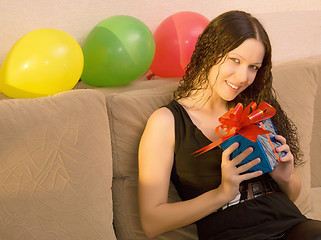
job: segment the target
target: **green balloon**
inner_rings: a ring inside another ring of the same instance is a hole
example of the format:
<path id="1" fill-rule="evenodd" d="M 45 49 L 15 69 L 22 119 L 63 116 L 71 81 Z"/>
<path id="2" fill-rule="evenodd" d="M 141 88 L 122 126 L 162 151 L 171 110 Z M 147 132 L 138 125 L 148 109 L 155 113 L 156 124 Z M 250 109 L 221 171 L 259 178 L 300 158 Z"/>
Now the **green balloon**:
<path id="1" fill-rule="evenodd" d="M 95 26 L 89 34 L 83 46 L 84 62 L 84 67 L 81 80 L 88 84 L 96 86 L 119 86 L 127 84 L 143 75 L 149 68 L 154 57 L 155 49 L 155 44 L 153 35 L 147 26 L 139 20 L 131 16 L 119 15 L 104 20 Z"/>

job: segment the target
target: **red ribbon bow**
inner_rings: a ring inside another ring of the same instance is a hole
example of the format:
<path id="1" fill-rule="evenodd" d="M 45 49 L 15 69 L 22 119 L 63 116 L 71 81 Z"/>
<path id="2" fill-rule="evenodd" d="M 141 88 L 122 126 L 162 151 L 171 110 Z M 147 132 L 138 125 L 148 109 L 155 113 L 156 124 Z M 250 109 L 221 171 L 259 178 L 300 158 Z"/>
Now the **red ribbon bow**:
<path id="1" fill-rule="evenodd" d="M 237 134 L 241 135 L 256 143 L 258 135 L 270 133 L 270 132 L 259 127 L 257 124 L 262 121 L 272 117 L 276 114 L 276 109 L 267 103 L 262 101 L 257 108 L 257 103 L 251 102 L 243 111 L 243 105 L 239 102 L 236 107 L 229 110 L 229 111 L 219 118 L 219 122 L 223 124 L 216 127 L 215 131 L 221 138 L 208 145 L 203 148 L 198 150 L 193 153 L 194 154 L 198 153 L 197 156 L 206 152 L 212 149 L 217 146 L 221 143 L 228 139 Z M 223 135 L 219 133 L 220 127 L 226 134 Z"/>

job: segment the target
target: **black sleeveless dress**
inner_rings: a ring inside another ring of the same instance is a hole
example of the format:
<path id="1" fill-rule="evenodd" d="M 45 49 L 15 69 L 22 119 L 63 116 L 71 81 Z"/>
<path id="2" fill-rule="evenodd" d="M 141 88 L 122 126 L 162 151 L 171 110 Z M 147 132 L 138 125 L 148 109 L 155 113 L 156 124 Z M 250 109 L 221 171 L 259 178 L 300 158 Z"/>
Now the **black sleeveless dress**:
<path id="1" fill-rule="evenodd" d="M 234 239 L 241 240 L 262 240 L 279 235 L 288 229 L 301 222 L 307 220 L 288 197 L 283 192 L 279 191 L 277 185 L 267 173 L 257 178 L 244 182 L 240 186 L 240 196 L 234 203 L 224 207 L 202 219 L 197 222 L 198 235 L 200 240 L 230 240 Z M 218 147 L 197 157 L 191 154 L 195 151 L 211 143 L 211 142 L 193 123 L 185 109 L 176 101 L 174 100 L 166 106 L 173 113 L 175 120 L 175 154 L 173 167 L 171 175 L 171 180 L 175 186 L 182 200 L 187 200 L 195 197 L 219 186 L 221 181 L 221 160 L 222 150 Z M 252 195 L 251 199 L 247 199 L 247 195 Z M 247 186 L 251 186 L 250 191 Z"/>

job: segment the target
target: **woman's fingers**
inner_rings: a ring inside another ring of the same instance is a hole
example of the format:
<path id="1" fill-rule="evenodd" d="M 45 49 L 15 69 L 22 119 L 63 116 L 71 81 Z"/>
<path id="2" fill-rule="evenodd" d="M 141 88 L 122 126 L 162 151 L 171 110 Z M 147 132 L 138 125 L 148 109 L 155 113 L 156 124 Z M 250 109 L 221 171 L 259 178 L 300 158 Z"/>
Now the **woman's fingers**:
<path id="1" fill-rule="evenodd" d="M 239 165 L 241 162 L 253 152 L 253 148 L 251 147 L 250 147 L 246 149 L 241 153 L 235 157 L 232 161 L 234 162 L 235 166 Z"/>
<path id="2" fill-rule="evenodd" d="M 260 163 L 261 159 L 257 158 L 244 164 L 240 166 L 238 166 L 241 162 L 253 152 L 253 148 L 251 147 L 248 148 L 234 158 L 235 159 L 230 160 L 230 155 L 239 147 L 239 143 L 235 142 L 237 143 L 234 143 L 223 152 L 223 159 L 222 166 L 225 170 L 225 167 L 234 169 L 235 170 L 231 171 L 240 176 L 240 182 L 262 175 L 263 173 L 262 171 L 258 171 L 249 173 L 244 173 L 247 171 L 253 167 L 254 166 Z"/>
<path id="3" fill-rule="evenodd" d="M 240 174 L 241 181 L 245 181 L 259 176 L 263 174 L 264 173 L 260 170 L 258 171 L 252 172 L 241 175 Z"/>
<path id="4" fill-rule="evenodd" d="M 260 158 L 257 158 L 253 160 L 248 162 L 248 163 L 245 164 L 238 167 L 237 169 L 239 174 L 243 173 L 247 171 L 256 165 L 260 163 L 261 159 L 260 161 Z"/>
<path id="5" fill-rule="evenodd" d="M 286 162 L 293 162 L 293 156 L 290 150 L 290 148 L 288 144 L 286 144 L 286 140 L 283 136 L 279 135 L 277 135 L 275 136 L 276 140 L 280 141 L 282 145 L 276 148 L 276 151 L 279 152 L 284 152 L 287 154 L 281 158 L 280 157 L 280 161 L 285 163 Z"/>
<path id="6" fill-rule="evenodd" d="M 289 146 L 286 144 L 284 145 L 282 145 L 276 148 L 276 151 L 279 152 L 284 152 L 288 153 L 290 150 Z"/>
<path id="7" fill-rule="evenodd" d="M 283 136 L 279 135 L 275 135 L 275 139 L 281 142 L 283 146 L 285 143 L 286 145 L 286 140 Z"/>
<path id="8" fill-rule="evenodd" d="M 260 171 L 251 172 L 243 174 L 241 174 L 247 171 L 256 165 L 260 163 L 260 158 L 255 158 L 257 159 L 252 160 L 249 162 L 243 165 L 238 167 L 237 169 L 240 175 L 241 181 L 243 181 L 251 179 L 259 176 L 263 174 L 263 171 L 259 170 Z"/>
<path id="9" fill-rule="evenodd" d="M 250 147 L 246 149 L 241 153 L 234 158 L 235 159 L 230 160 L 230 156 L 233 152 L 234 151 L 239 147 L 239 143 L 236 142 L 231 145 L 224 151 L 223 152 L 223 161 L 227 161 L 228 159 L 228 165 L 230 165 L 230 163 L 235 167 L 241 163 L 241 162 L 253 152 L 253 148 L 251 147 Z M 246 166 L 242 168 L 244 168 L 248 166 L 247 164 Z M 250 163 L 256 165 L 257 163 L 256 164 L 252 163 Z M 245 171 L 248 170 L 247 168 Z"/>
<path id="10" fill-rule="evenodd" d="M 288 163 L 286 162 L 291 163 L 294 161 L 294 158 L 291 152 L 288 152 L 285 156 L 280 158 L 280 162 L 284 163 Z"/>
<path id="11" fill-rule="evenodd" d="M 222 156 L 225 161 L 226 159 L 230 160 L 230 156 L 234 150 L 235 151 L 239 146 L 239 144 L 240 143 L 236 142 L 232 144 L 228 147 L 228 148 L 224 150 Z"/>

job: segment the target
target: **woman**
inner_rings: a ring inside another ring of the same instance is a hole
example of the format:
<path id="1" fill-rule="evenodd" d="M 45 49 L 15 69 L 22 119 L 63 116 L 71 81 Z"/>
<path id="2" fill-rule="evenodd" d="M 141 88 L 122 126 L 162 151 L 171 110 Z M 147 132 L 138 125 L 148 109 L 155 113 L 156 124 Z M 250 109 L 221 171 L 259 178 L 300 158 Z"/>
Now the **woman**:
<path id="1" fill-rule="evenodd" d="M 301 236 L 297 239 L 317 239 L 321 234 L 321 222 L 306 219 L 299 211 L 293 203 L 300 193 L 301 183 L 293 165 L 301 163 L 301 153 L 298 147 L 298 141 L 295 127 L 282 110 L 276 99 L 272 86 L 271 63 L 271 48 L 269 38 L 259 21 L 247 13 L 239 11 L 230 11 L 219 16 L 210 23 L 199 38 L 190 62 L 178 88 L 174 93 L 174 100 L 165 107 L 158 109 L 150 116 L 140 142 L 139 155 L 139 202 L 141 222 L 146 235 L 150 237 L 197 222 L 199 239 L 296 239 L 290 236 Z M 224 151 L 217 147 L 197 157 L 191 154 L 218 139 L 214 130 L 219 124 L 218 118 L 239 102 L 245 106 L 252 102 L 259 103 L 264 100 L 276 108 L 277 113 L 272 119 L 279 134 L 276 138 L 283 144 L 276 151 L 287 152 L 273 172 L 263 175 L 261 171 L 247 172 L 247 170 L 259 163 L 260 158 L 238 167 L 238 164 L 254 150 L 250 147 L 230 161 L 230 155 L 239 146 L 236 142 Z M 176 203 L 167 203 L 170 179 L 173 182 L 182 200 Z M 303 237 L 301 232 L 311 234 Z M 244 195 L 240 198 L 240 190 Z"/>

